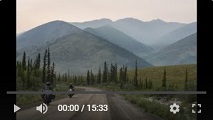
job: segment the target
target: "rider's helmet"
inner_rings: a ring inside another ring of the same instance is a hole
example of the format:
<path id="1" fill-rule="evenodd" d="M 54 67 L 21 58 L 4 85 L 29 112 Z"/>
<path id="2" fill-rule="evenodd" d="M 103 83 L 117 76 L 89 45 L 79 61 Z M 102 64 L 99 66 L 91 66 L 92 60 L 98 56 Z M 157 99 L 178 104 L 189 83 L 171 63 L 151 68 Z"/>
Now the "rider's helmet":
<path id="1" fill-rule="evenodd" d="M 50 82 L 46 82 L 46 85 L 50 86 Z"/>

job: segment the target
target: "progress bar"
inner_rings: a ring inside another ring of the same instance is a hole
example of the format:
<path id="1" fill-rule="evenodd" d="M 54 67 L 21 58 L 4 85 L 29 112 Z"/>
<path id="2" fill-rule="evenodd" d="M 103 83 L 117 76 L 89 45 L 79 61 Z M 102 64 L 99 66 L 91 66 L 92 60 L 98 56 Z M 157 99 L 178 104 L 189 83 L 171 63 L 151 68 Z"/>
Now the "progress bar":
<path id="1" fill-rule="evenodd" d="M 56 94 L 54 95 L 61 94 L 157 94 L 161 95 L 159 94 L 172 95 L 177 95 L 179 94 L 186 95 L 207 94 L 207 92 L 205 91 L 52 91 L 54 92 L 48 91 L 49 92 L 43 91 L 7 91 L 7 94 L 23 94 L 21 95 L 26 94 L 33 95 L 50 94 Z"/>

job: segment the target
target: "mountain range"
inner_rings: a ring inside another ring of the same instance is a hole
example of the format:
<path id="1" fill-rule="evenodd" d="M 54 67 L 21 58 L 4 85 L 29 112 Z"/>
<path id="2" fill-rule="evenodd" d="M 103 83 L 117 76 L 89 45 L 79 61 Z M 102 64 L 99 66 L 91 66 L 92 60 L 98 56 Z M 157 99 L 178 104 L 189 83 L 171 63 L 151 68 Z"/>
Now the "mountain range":
<path id="1" fill-rule="evenodd" d="M 75 22 L 53 21 L 49 22 L 17 35 L 17 60 L 21 60 L 24 51 L 26 52 L 28 57 L 34 59 L 38 53 L 44 54 L 45 49 L 50 48 L 52 61 L 56 63 L 56 71 L 61 73 L 69 71 L 74 74 L 79 74 L 86 73 L 87 70 L 94 70 L 95 73 L 103 64 L 106 60 L 108 64 L 115 63 L 119 66 L 126 65 L 131 69 L 135 67 L 135 61 L 138 60 L 138 67 L 148 67 L 154 65 L 158 66 L 167 65 L 196 63 L 196 58 L 197 42 L 196 35 L 197 29 L 196 22 L 187 24 L 174 22 L 166 22 L 158 19 L 146 22 L 133 18 L 126 18 L 115 21 L 108 19 L 104 19 L 82 22 Z"/>
<path id="2" fill-rule="evenodd" d="M 172 44 L 167 46 L 155 53 L 149 56 L 150 57 L 146 60 L 148 61 L 154 65 L 158 66 L 169 65 L 189 64 L 196 64 L 197 62 L 197 33 L 195 33 L 188 36 Z"/>
<path id="3" fill-rule="evenodd" d="M 17 51 L 17 60 L 21 60 L 24 50 L 28 56 L 28 58 L 35 58 L 38 53 L 41 53 L 42 56 L 45 50 L 45 49 L 49 48 L 51 53 L 51 59 L 56 65 L 56 71 L 62 73 L 69 71 L 73 74 L 81 74 L 86 73 L 87 70 L 94 70 L 94 73 L 98 71 L 99 67 L 101 67 L 105 60 L 109 64 L 116 63 L 120 66 L 127 65 L 130 69 L 135 67 L 135 61 L 138 60 L 138 67 L 148 67 L 152 65 L 141 58 L 135 55 L 127 50 L 116 45 L 100 37 L 82 30 L 72 25 L 62 21 L 54 21 L 42 25 L 30 30 L 30 31 L 24 33 L 18 37 L 17 44 Z M 39 43 L 40 39 L 47 41 Z M 31 38 L 36 36 L 40 36 L 37 38 Z M 58 33 L 56 34 L 48 34 L 50 33 Z M 36 50 L 34 47 L 31 46 L 36 46 Z M 39 32 L 40 29 L 43 32 Z M 45 30 L 49 30 L 46 33 Z M 71 31 L 68 33 L 67 31 Z"/>
<path id="4" fill-rule="evenodd" d="M 90 33 L 103 38 L 114 44 L 115 44 L 125 49 L 126 49 L 136 55 L 142 58 L 154 52 L 154 49 L 138 41 L 122 32 L 118 30 L 117 29 L 110 26 L 101 26 L 103 27 L 95 28 L 89 28 L 83 29 L 86 31 Z"/>
<path id="5" fill-rule="evenodd" d="M 80 23 L 70 23 L 82 29 L 84 29 L 88 27 L 93 28 L 97 28 L 97 26 L 96 22 L 98 21 L 98 27 L 105 26 L 110 26 L 115 28 L 121 31 L 131 37 L 145 44 L 150 46 L 154 44 L 158 39 L 159 38 L 165 35 L 170 32 L 182 27 L 186 25 L 186 24 L 174 22 L 166 22 L 159 19 L 154 20 L 146 22 L 133 18 L 123 18 L 125 19 L 121 19 L 114 21 L 114 22 L 108 19 L 102 19 L 93 21 L 89 21 Z"/>
<path id="6" fill-rule="evenodd" d="M 17 50 L 27 47 L 33 47 L 31 46 L 41 47 L 47 45 L 49 43 L 53 42 L 57 39 L 66 35 L 76 33 L 81 32 L 83 31 L 79 28 L 73 26 L 68 23 L 61 21 L 53 21 L 46 24 L 41 25 L 23 33 L 17 37 L 17 38 L 18 43 Z"/>
<path id="7" fill-rule="evenodd" d="M 158 39 L 158 41 L 154 44 L 151 46 L 154 47 L 156 49 L 160 49 L 167 46 L 173 44 L 171 43 L 177 42 L 177 41 L 182 39 L 188 36 L 197 32 L 197 23 L 195 22 L 188 24 L 180 28 L 175 30 L 168 33 L 162 37 Z"/>

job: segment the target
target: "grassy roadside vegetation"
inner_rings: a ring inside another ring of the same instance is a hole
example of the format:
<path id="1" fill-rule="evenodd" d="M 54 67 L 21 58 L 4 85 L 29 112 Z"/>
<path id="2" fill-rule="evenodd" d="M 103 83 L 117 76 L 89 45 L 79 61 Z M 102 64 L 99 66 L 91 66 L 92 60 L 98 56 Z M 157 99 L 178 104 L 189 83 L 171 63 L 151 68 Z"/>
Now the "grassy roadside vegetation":
<path id="1" fill-rule="evenodd" d="M 150 97 L 142 95 L 124 95 L 124 98 L 130 102 L 137 105 L 143 109 L 147 112 L 154 114 L 164 119 L 165 120 L 196 120 L 196 114 L 192 114 L 191 111 L 191 103 L 189 103 L 185 102 L 185 101 L 180 104 L 180 112 L 175 114 L 171 113 L 170 111 L 170 107 L 169 107 L 174 101 L 173 102 L 170 98 L 171 101 L 164 101 L 164 103 L 159 100 L 155 99 L 149 99 Z M 173 99 L 178 97 L 172 97 Z"/>
<path id="2" fill-rule="evenodd" d="M 16 104 L 20 106 L 23 106 L 32 104 L 38 102 L 43 102 L 42 97 L 41 99 L 41 95 L 16 95 Z M 68 89 L 68 84 L 70 83 L 65 82 L 67 83 L 62 82 L 64 83 L 58 83 L 54 89 L 52 90 L 55 91 L 67 91 Z M 68 97 L 68 95 L 56 95 L 55 100 L 63 98 Z M 76 91 L 80 91 L 83 89 L 75 88 Z"/>
<path id="3" fill-rule="evenodd" d="M 34 60 L 28 58 L 25 52 L 24 51 L 22 60 L 16 62 L 16 90 L 19 91 L 39 91 L 42 89 L 46 82 L 50 82 L 52 87 L 53 87 L 53 91 L 67 91 L 69 83 L 74 80 L 76 82 L 77 77 L 75 76 L 70 76 L 69 73 L 65 73 L 61 74 L 55 72 L 55 66 L 54 62 L 51 62 L 50 55 L 51 57 L 49 48 L 45 50 L 44 56 L 40 56 L 40 52 Z M 42 102 L 42 100 L 41 95 L 16 95 L 16 104 L 20 106 L 23 106 L 31 104 L 38 102 Z M 68 95 L 56 95 L 56 99 L 62 98 L 64 97 L 68 97 Z M 80 76 L 78 80 L 78 82 L 83 80 L 82 76 Z"/>
<path id="4" fill-rule="evenodd" d="M 93 86 L 97 87 L 100 87 L 108 90 L 126 90 L 153 91 L 158 91 L 163 90 L 162 87 L 162 80 L 164 76 L 164 71 L 166 68 L 166 80 L 167 90 L 174 91 L 183 91 L 185 90 L 186 70 L 187 68 L 187 78 L 188 90 L 196 90 L 197 86 L 197 65 L 195 64 L 190 64 L 188 65 L 179 65 L 169 66 L 155 67 L 151 67 L 142 69 L 138 69 L 138 78 L 139 88 L 135 89 L 133 83 L 134 75 L 135 70 L 128 70 L 127 73 L 128 81 L 125 83 L 123 85 L 122 89 L 121 89 L 119 85 L 120 83 L 117 84 L 113 82 L 104 83 L 100 84 L 96 84 Z M 152 87 L 150 88 L 146 88 L 146 79 L 148 83 L 149 81 L 152 83 Z"/>
<path id="5" fill-rule="evenodd" d="M 141 88 L 134 88 L 134 86 L 133 82 L 134 78 L 135 70 L 129 70 L 127 71 L 128 77 L 128 82 L 124 83 L 122 89 L 120 88 L 119 84 L 113 83 L 114 82 L 109 83 L 105 83 L 100 85 L 94 85 L 94 87 L 96 87 L 101 88 L 105 90 L 118 91 L 132 91 L 130 90 L 139 91 L 161 91 L 165 90 L 170 91 L 180 91 L 189 90 L 191 91 L 196 90 L 197 74 L 196 67 L 195 63 L 190 65 L 179 65 L 171 66 L 153 67 L 141 69 L 138 69 L 139 87 Z M 122 95 L 126 100 L 134 104 L 135 104 L 143 109 L 147 112 L 154 114 L 166 120 L 196 120 L 196 114 L 192 114 L 191 111 L 191 105 L 192 103 L 197 101 L 197 99 L 196 95 Z M 179 113 L 175 114 L 175 115 L 170 112 L 170 105 L 174 103 L 178 103 L 181 107 Z M 164 77 L 164 71 L 166 68 L 166 88 L 162 88 L 162 80 Z M 145 80 L 146 81 L 151 81 L 152 85 L 151 87 L 147 88 Z M 186 77 L 187 79 L 187 84 L 188 88 L 186 90 Z M 186 75 L 186 68 L 187 70 L 187 78 Z"/>
<path id="6" fill-rule="evenodd" d="M 20 106 L 23 106 L 32 104 L 36 102 L 43 102 L 41 96 L 42 95 L 16 95 L 16 104 Z M 64 91 L 68 90 L 67 84 L 66 86 L 64 83 L 61 83 L 57 85 L 56 86 L 53 90 L 54 91 Z M 66 95 L 56 95 L 56 98 L 55 99 L 63 98 L 65 97 L 69 97 Z"/>
<path id="7" fill-rule="evenodd" d="M 168 87 L 169 85 L 175 87 L 174 90 L 184 90 L 185 81 L 186 75 L 186 70 L 187 68 L 188 76 L 187 74 L 188 80 L 188 84 L 192 87 L 196 88 L 197 78 L 197 69 L 195 64 L 191 64 L 189 65 L 175 65 L 171 66 L 153 67 L 141 69 L 138 69 L 138 77 L 141 82 L 144 82 L 146 78 L 153 83 L 152 91 L 153 90 L 157 90 L 161 87 L 162 83 L 162 79 L 164 74 L 164 69 L 166 69 L 166 78 L 167 79 L 166 83 Z M 128 76 L 131 78 L 133 78 L 135 70 L 129 70 L 128 72 Z"/>
<path id="8" fill-rule="evenodd" d="M 195 95 L 124 95 L 124 98 L 132 103 L 137 105 L 145 109 L 145 111 L 152 113 L 166 120 L 196 120 L 196 114 L 192 114 L 191 111 L 191 105 L 192 103 L 197 101 L 197 96 Z M 164 69 L 166 69 L 166 79 L 167 89 L 164 90 L 175 91 L 185 91 L 183 90 L 195 91 L 196 89 L 197 77 L 197 71 L 196 67 L 198 67 L 194 64 L 190 65 L 183 65 L 167 66 L 150 68 L 140 69 L 138 71 L 138 76 L 142 82 L 146 79 L 148 79 L 153 83 L 153 87 L 148 91 L 155 91 L 162 90 L 160 87 L 162 86 L 162 82 Z M 180 112 L 175 115 L 170 112 L 170 108 L 169 106 L 174 103 L 176 103 L 180 105 Z M 129 71 L 128 74 L 130 76 L 134 76 L 134 71 Z M 186 90 L 186 84 L 187 84 L 187 86 L 188 86 Z M 187 71 L 187 76 L 186 75 L 186 69 Z M 187 83 L 186 80 L 186 76 L 187 78 Z"/>
<path id="9" fill-rule="evenodd" d="M 196 64 L 186 65 L 165 66 L 159 67 L 142 68 L 137 68 L 137 59 L 136 62 L 135 69 L 130 70 L 125 66 L 117 66 L 117 64 L 107 64 L 105 61 L 103 68 L 99 68 L 98 74 L 94 74 L 91 69 L 87 71 L 86 76 L 72 76 L 68 73 L 61 74 L 54 71 L 55 64 L 50 62 L 49 54 L 49 48 L 45 53 L 43 61 L 43 66 L 41 66 L 41 57 L 39 53 L 34 62 L 32 59 L 26 59 L 26 54 L 24 53 L 22 61 L 17 61 L 16 67 L 17 73 L 16 82 L 17 80 L 17 90 L 26 91 L 39 91 L 43 85 L 47 82 L 51 82 L 54 89 L 54 91 L 64 91 L 68 90 L 68 84 L 71 83 L 76 86 L 78 85 L 83 86 L 91 86 L 113 91 L 185 91 L 195 91 L 197 87 L 196 83 L 197 83 L 197 68 Z M 191 104 L 197 101 L 196 95 L 123 95 L 125 99 L 141 107 L 147 111 L 156 115 L 164 119 L 177 119 L 172 117 L 169 111 L 169 104 L 173 102 L 177 102 L 180 106 L 184 106 L 181 111 L 178 115 L 181 120 L 194 120 L 197 118 L 191 114 Z M 21 105 L 19 106 L 30 104 L 41 100 L 41 95 L 17 95 L 17 105 Z M 63 96 L 56 96 L 57 99 Z"/>

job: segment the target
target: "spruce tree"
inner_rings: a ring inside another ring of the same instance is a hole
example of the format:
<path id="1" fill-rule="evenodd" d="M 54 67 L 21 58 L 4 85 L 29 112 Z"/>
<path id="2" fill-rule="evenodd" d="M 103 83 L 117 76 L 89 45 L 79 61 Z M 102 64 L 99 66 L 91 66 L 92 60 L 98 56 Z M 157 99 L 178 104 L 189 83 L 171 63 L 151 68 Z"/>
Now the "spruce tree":
<path id="1" fill-rule="evenodd" d="M 91 69 L 90 75 L 91 73 L 90 77 L 91 76 L 90 80 L 91 78 L 90 82 L 92 86 L 95 82 L 94 76 L 92 71 Z"/>
<path id="2" fill-rule="evenodd" d="M 108 75 L 107 64 L 105 60 L 104 64 L 103 77 L 103 83 L 107 82 L 107 77 Z"/>
<path id="3" fill-rule="evenodd" d="M 66 72 L 64 76 L 66 76 L 64 78 L 66 83 L 67 81 L 67 74 Z"/>
<path id="4" fill-rule="evenodd" d="M 117 64 L 113 65 L 112 63 L 111 65 L 111 71 L 110 75 L 111 73 L 110 78 L 111 80 L 109 81 L 116 83 L 117 83 Z"/>
<path id="5" fill-rule="evenodd" d="M 30 87 L 30 60 L 28 58 L 27 71 L 27 75 L 26 79 L 27 81 L 26 88 L 29 89 Z"/>
<path id="6" fill-rule="evenodd" d="M 152 89 L 153 86 L 152 81 L 149 81 L 148 84 L 148 89 Z"/>
<path id="7" fill-rule="evenodd" d="M 34 74 L 37 78 L 39 76 L 40 62 L 40 53 L 39 53 L 36 58 L 33 64 Z"/>
<path id="8" fill-rule="evenodd" d="M 120 70 L 119 81 L 120 85 L 120 89 L 123 89 L 123 76 L 124 78 L 123 72 L 123 68 L 121 66 Z"/>
<path id="9" fill-rule="evenodd" d="M 58 82 L 62 81 L 61 80 L 61 77 L 59 72 L 58 78 Z"/>
<path id="10" fill-rule="evenodd" d="M 87 82 L 87 85 L 90 85 L 90 73 L 88 69 L 87 74 L 87 80 L 86 78 Z"/>
<path id="11" fill-rule="evenodd" d="M 43 60 L 43 69 L 42 82 L 45 83 L 46 81 L 46 68 L 47 64 L 46 61 L 47 63 L 46 59 L 47 55 L 47 50 L 45 50 L 45 52 Z"/>
<path id="12" fill-rule="evenodd" d="M 70 73 L 68 68 L 68 79 L 70 79 Z"/>
<path id="13" fill-rule="evenodd" d="M 166 68 L 164 68 L 164 72 L 162 82 L 162 87 L 164 88 L 168 87 L 166 85 L 167 80 L 166 77 Z"/>
<path id="14" fill-rule="evenodd" d="M 25 72 L 26 69 L 26 54 L 24 50 L 22 61 L 22 67 Z"/>
<path id="15" fill-rule="evenodd" d="M 30 71 L 34 70 L 33 69 L 33 63 L 31 58 L 30 63 Z"/>
<path id="16" fill-rule="evenodd" d="M 134 82 L 134 87 L 137 88 L 138 88 L 138 75 L 137 71 L 138 73 L 137 66 L 137 61 L 136 59 L 135 69 Z"/>
<path id="17" fill-rule="evenodd" d="M 127 66 L 122 68 L 124 69 L 124 71 L 123 76 L 123 80 L 125 84 L 128 80 L 127 71 Z"/>
<path id="18" fill-rule="evenodd" d="M 77 84 L 77 76 L 74 76 L 74 84 Z"/>
<path id="19" fill-rule="evenodd" d="M 48 47 L 47 54 L 47 80 L 50 81 L 51 79 L 51 74 L 50 63 L 51 65 L 50 58 L 50 51 Z"/>
<path id="20" fill-rule="evenodd" d="M 118 81 L 117 68 L 117 63 L 115 64 L 114 77 L 114 82 L 117 83 Z"/>
<path id="21" fill-rule="evenodd" d="M 140 77 L 138 86 L 141 90 L 143 87 L 142 79 Z"/>
<path id="22" fill-rule="evenodd" d="M 114 75 L 113 76 L 114 72 L 114 69 L 112 64 L 111 63 L 110 74 L 108 81 L 110 82 L 113 81 L 114 77 L 113 79 Z"/>
<path id="23" fill-rule="evenodd" d="M 184 89 L 187 90 L 188 90 L 188 70 L 186 68 L 185 75 L 185 84 Z"/>
<path id="24" fill-rule="evenodd" d="M 36 69 L 39 69 L 40 67 L 40 53 L 39 53 L 36 60 Z"/>
<path id="25" fill-rule="evenodd" d="M 54 83 L 54 76 L 55 78 L 54 70 L 55 66 L 54 61 L 51 68 L 50 79 L 50 81 L 53 85 Z"/>
<path id="26" fill-rule="evenodd" d="M 100 84 L 101 82 L 101 70 L 99 66 L 99 68 L 97 80 L 97 84 Z"/>

